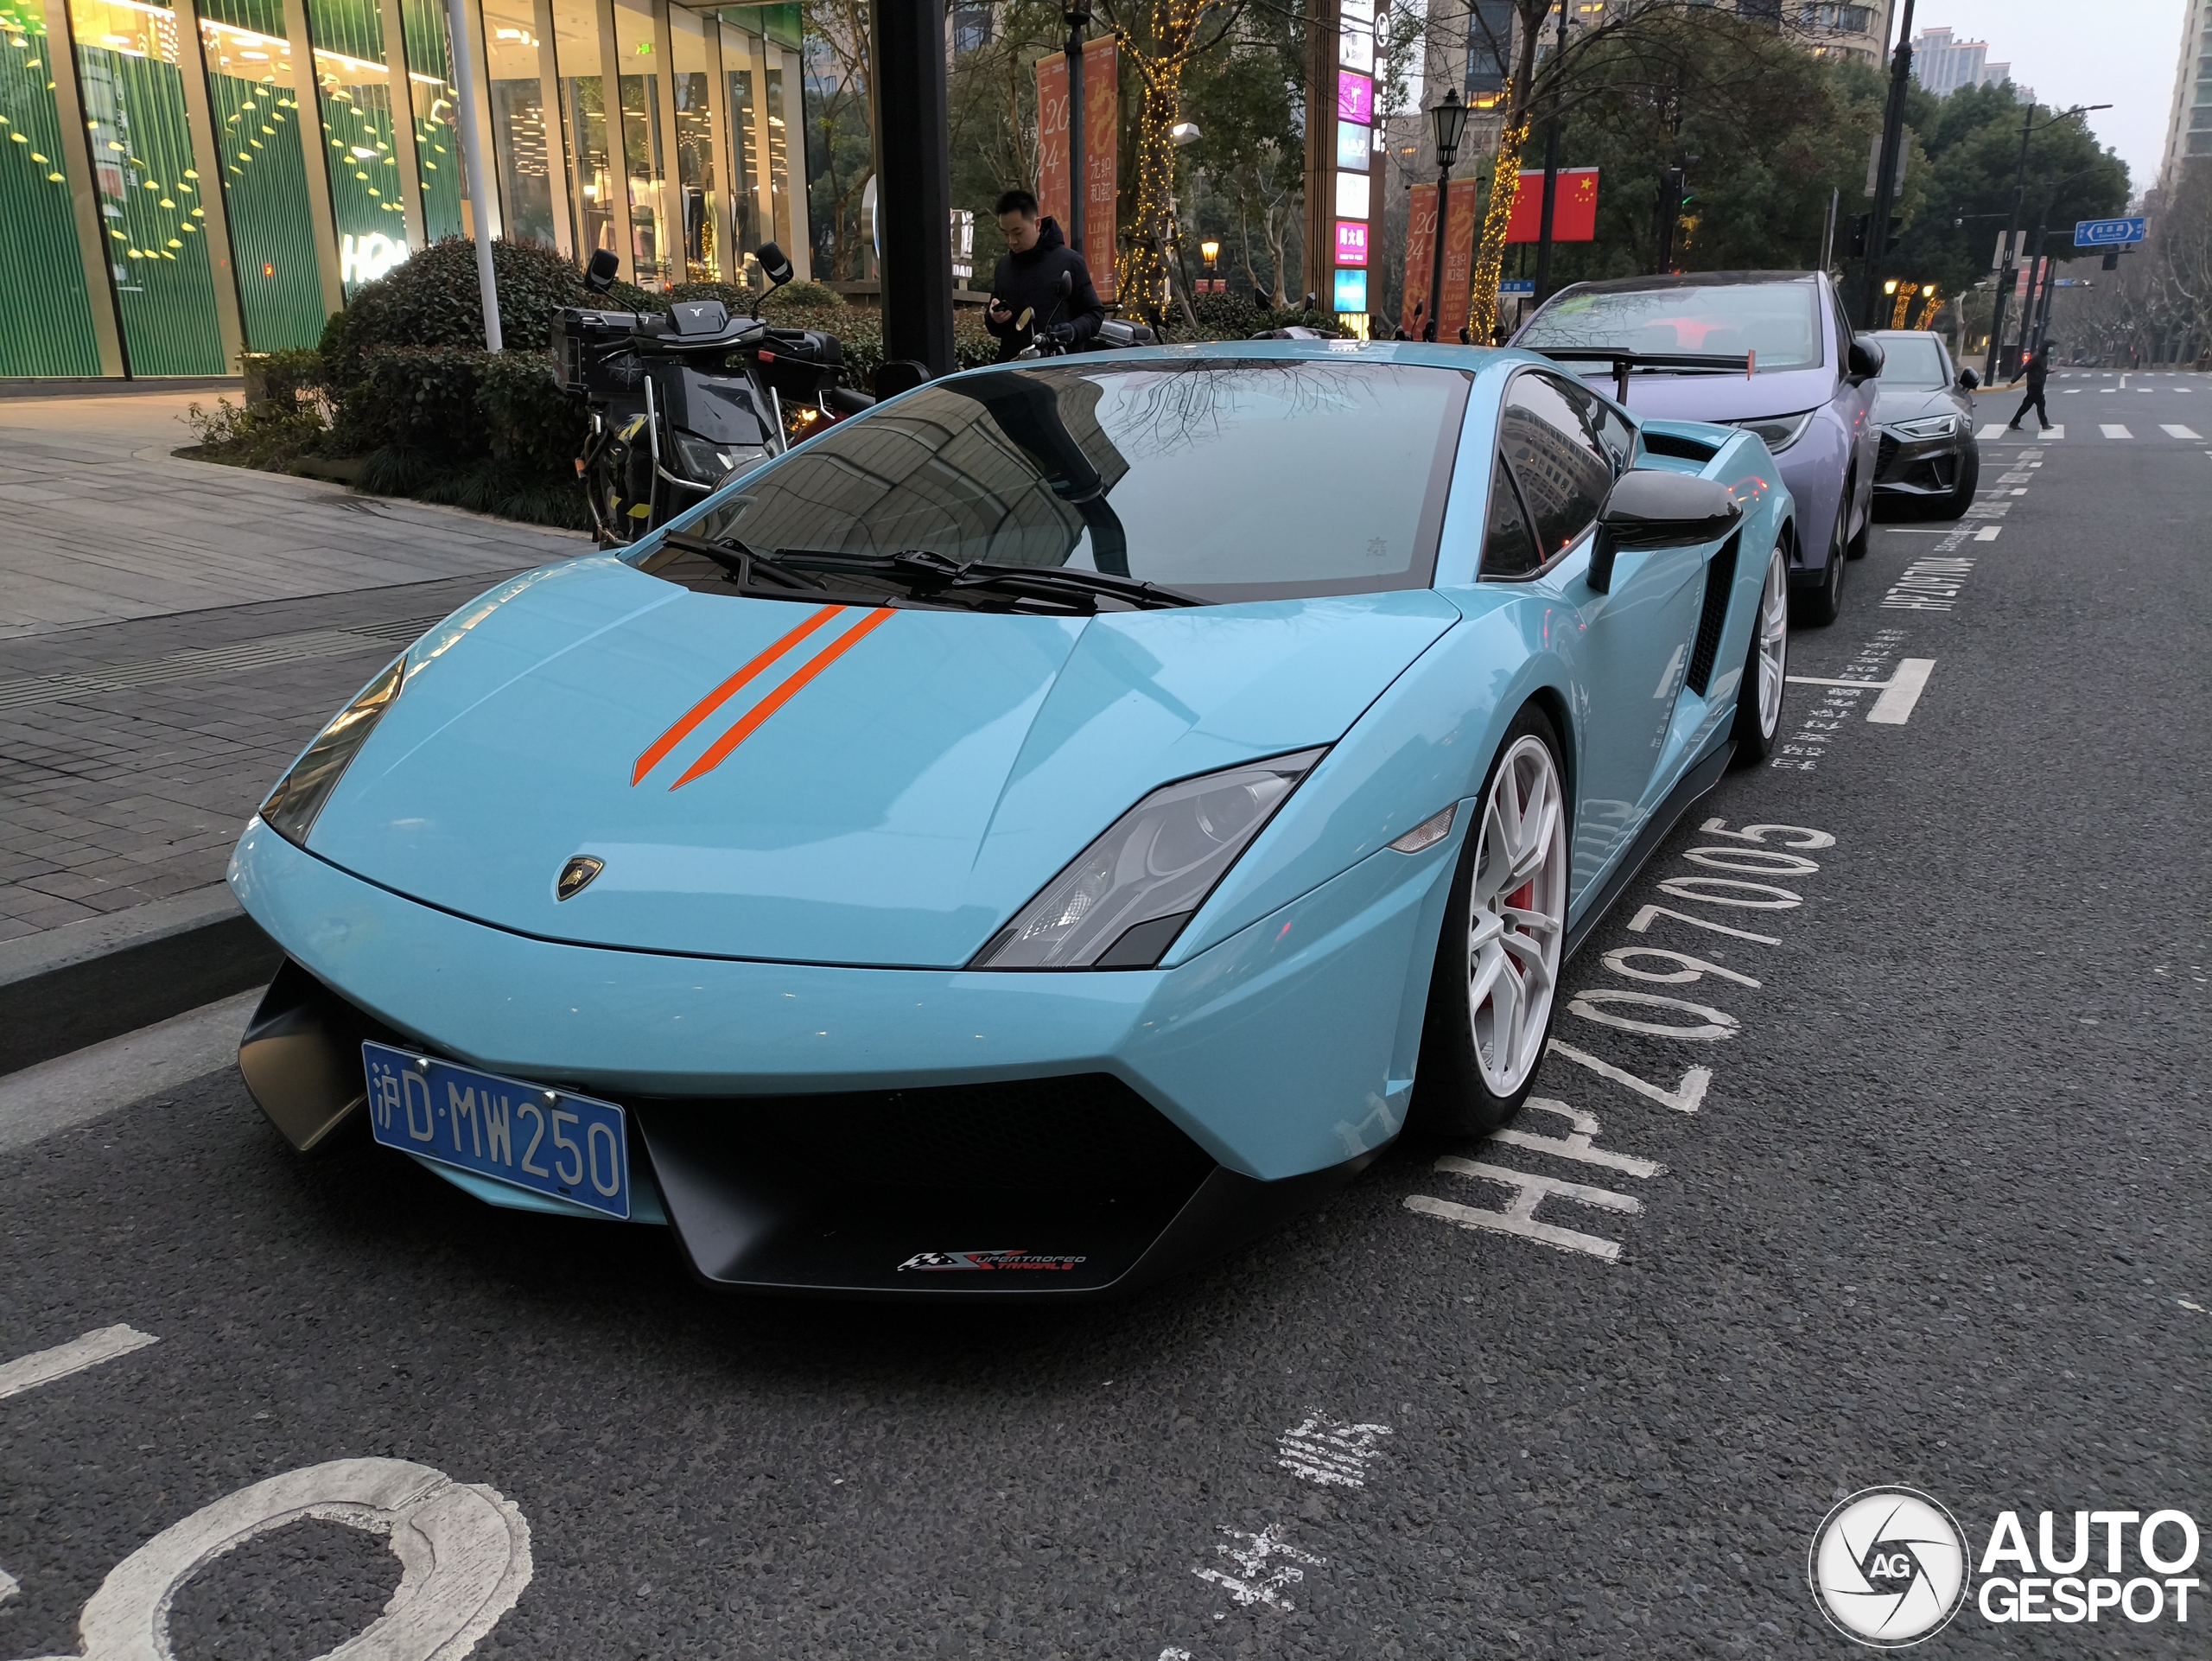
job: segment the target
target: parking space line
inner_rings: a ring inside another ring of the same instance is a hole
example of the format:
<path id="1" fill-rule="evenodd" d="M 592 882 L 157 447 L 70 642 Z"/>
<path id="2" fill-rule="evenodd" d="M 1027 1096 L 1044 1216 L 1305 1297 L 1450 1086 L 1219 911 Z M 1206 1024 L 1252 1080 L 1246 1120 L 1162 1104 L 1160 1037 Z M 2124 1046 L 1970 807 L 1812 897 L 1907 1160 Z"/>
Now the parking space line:
<path id="1" fill-rule="evenodd" d="M 1975 531 L 1974 539 L 1980 542 L 1988 542 L 1997 539 L 2004 527 L 2000 525 L 1985 525 Z"/>
<path id="2" fill-rule="evenodd" d="M 2177 439 L 2202 442 L 2201 436 L 2185 425 L 2168 423 L 2162 423 L 2162 430 L 2169 436 Z"/>
<path id="3" fill-rule="evenodd" d="M 96 1366 L 157 1342 L 157 1338 L 120 1324 L 92 1332 L 62 1345 L 20 1358 L 0 1367 L 0 1400 L 10 1397 Z"/>
<path id="4" fill-rule="evenodd" d="M 1934 659 L 1901 659 L 1889 684 L 1876 701 L 1866 717 L 1869 722 L 1882 724 L 1905 724 L 1924 688 L 1934 666 Z"/>

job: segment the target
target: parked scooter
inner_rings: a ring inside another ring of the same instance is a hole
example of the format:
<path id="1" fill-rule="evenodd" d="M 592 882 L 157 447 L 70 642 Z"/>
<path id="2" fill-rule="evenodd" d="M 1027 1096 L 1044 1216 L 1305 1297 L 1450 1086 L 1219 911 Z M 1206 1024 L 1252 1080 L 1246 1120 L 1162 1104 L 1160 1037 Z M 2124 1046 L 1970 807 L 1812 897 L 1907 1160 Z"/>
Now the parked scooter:
<path id="1" fill-rule="evenodd" d="M 1064 308 L 1074 292 L 1073 274 L 1063 270 L 1058 286 L 1058 300 L 1046 323 L 1033 330 L 1031 344 L 1016 354 L 1017 360 L 1065 355 L 1073 351 L 1099 351 L 1156 344 L 1157 336 L 1150 328 L 1116 318 L 1103 319 L 1090 340 L 1080 347 L 1071 346 L 1065 332 L 1056 328 Z M 1027 309 L 1015 320 L 1015 328 L 1030 330 L 1034 316 L 1033 309 Z"/>
<path id="2" fill-rule="evenodd" d="M 790 443 L 872 405 L 873 398 L 836 385 L 843 362 L 837 339 L 815 331 L 775 328 L 760 320 L 758 299 L 751 315 L 733 315 L 721 301 L 677 302 L 666 315 L 564 308 L 555 315 L 552 334 L 557 384 L 589 400 L 591 429 L 584 455 L 578 459 L 601 546 L 626 544 L 693 506 L 707 494 L 787 449 Z M 586 287 L 604 295 L 620 273 L 619 258 L 609 250 L 594 253 L 585 276 Z M 757 253 L 772 290 L 791 280 L 792 266 L 772 242 Z"/>

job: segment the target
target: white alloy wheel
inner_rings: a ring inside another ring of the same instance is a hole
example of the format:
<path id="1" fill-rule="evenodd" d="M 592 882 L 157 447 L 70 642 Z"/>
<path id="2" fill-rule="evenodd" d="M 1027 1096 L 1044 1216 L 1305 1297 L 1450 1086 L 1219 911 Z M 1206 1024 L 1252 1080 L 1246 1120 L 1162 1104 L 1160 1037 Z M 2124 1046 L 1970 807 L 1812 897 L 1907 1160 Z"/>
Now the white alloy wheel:
<path id="1" fill-rule="evenodd" d="M 1468 902 L 1467 994 L 1469 1022 L 1483 1085 L 1494 1098 L 1512 1098 L 1525 1086 L 1542 1054 L 1560 966 L 1567 907 L 1567 824 L 1560 777 L 1550 749 L 1540 737 L 1527 734 L 1515 741 L 1498 765 L 1482 811 Z"/>
<path id="2" fill-rule="evenodd" d="M 1763 737 L 1771 741 L 1780 722 L 1785 683 L 1788 637 L 1788 584 L 1785 550 L 1778 543 L 1771 552 L 1757 618 L 1757 690 L 1759 730 Z"/>

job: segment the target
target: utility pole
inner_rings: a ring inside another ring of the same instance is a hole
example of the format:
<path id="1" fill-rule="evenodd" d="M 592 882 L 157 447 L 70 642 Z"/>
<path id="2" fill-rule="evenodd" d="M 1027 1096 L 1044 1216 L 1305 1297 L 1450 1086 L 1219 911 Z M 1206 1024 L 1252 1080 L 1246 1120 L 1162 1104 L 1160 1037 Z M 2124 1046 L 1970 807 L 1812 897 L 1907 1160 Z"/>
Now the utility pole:
<path id="1" fill-rule="evenodd" d="M 897 142 L 880 143 L 879 224 L 881 227 L 883 351 L 886 361 L 919 363 L 931 379 L 954 370 L 950 232 L 951 210 L 944 6 L 941 0 L 880 0 L 871 7 L 874 72 L 871 80 L 877 135 L 899 135 Z"/>
<path id="2" fill-rule="evenodd" d="M 1675 254 L 1675 242 L 1686 178 L 1686 169 L 1677 166 L 1664 169 L 1660 184 L 1657 213 L 1656 239 L 1658 249 L 1657 271 L 1662 275 L 1670 270 Z"/>
<path id="3" fill-rule="evenodd" d="M 1882 288 L 1882 264 L 1887 250 L 1889 221 L 1900 166 L 1904 111 L 1911 61 L 1910 35 L 1915 0 L 1904 0 L 1893 60 L 1877 177 L 1875 198 L 1871 215 L 1864 281 L 1866 296 L 1862 310 L 1869 327 L 1879 328 L 1883 322 L 1878 314 L 1885 298 Z"/>
<path id="4" fill-rule="evenodd" d="M 2033 121 L 2034 106 L 2031 102 L 2024 112 L 2021 150 L 2018 165 L 2015 200 L 2008 220 L 2002 248 L 2002 268 L 1998 280 L 1992 326 L 1984 372 L 1984 381 L 1994 383 L 1999 361 L 2001 337 L 2010 296 L 2016 276 L 2014 246 L 2024 200 L 2030 139 L 2037 128 Z M 2109 105 L 2077 105 L 2058 113 L 2041 125 L 2048 127 L 2073 116 L 2113 106 Z"/>
<path id="5" fill-rule="evenodd" d="M 1567 4 L 1560 4 L 1554 62 L 1554 88 L 1546 135 L 1540 228 L 1534 297 L 1535 303 L 1540 307 L 1551 294 L 1550 273 L 1554 248 L 1556 200 L 1562 118 L 1560 85 L 1568 37 L 1569 20 Z"/>

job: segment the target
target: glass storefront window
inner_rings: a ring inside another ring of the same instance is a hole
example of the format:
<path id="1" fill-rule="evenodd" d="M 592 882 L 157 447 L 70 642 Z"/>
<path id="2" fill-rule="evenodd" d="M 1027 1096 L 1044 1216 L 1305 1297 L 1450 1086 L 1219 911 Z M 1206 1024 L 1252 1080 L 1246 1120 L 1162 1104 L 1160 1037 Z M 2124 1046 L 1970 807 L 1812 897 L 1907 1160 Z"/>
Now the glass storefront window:
<path id="1" fill-rule="evenodd" d="M 490 67 L 489 98 L 494 150 L 507 238 L 556 245 L 546 115 L 543 106 L 543 44 L 537 32 L 534 9 L 524 0 L 485 0 L 483 13 Z"/>
<path id="2" fill-rule="evenodd" d="M 711 282 L 717 278 L 715 230 L 711 206 L 715 188 L 715 138 L 709 98 L 706 37 L 698 15 L 673 5 L 670 12 L 674 57 L 674 99 L 684 281 Z"/>
<path id="3" fill-rule="evenodd" d="M 447 14 L 442 0 L 401 0 L 412 130 L 417 159 L 426 236 L 431 240 L 468 233 L 464 208 L 467 190 L 457 122 L 457 95 L 453 83 Z"/>
<path id="4" fill-rule="evenodd" d="M 569 169 L 569 198 L 575 218 L 579 262 L 599 248 L 620 251 L 614 211 L 615 172 L 610 154 L 605 111 L 597 10 L 590 0 L 554 0 L 553 9 L 564 145 Z"/>
<path id="5" fill-rule="evenodd" d="M 630 199 L 632 279 L 642 286 L 658 287 L 675 280 L 672 252 L 665 238 L 669 219 L 664 200 L 663 143 L 659 111 L 659 66 L 655 60 L 653 22 L 650 10 L 619 3 L 614 7 L 616 48 L 623 67 L 619 78 L 621 143 Z"/>
<path id="6" fill-rule="evenodd" d="M 35 0 L 0 0 L 0 376 L 99 376 L 101 366 L 62 148 L 65 142 L 52 82 L 52 62 L 43 9 Z"/>
<path id="7" fill-rule="evenodd" d="M 748 68 L 727 71 L 734 169 L 730 200 L 734 245 L 740 258 L 739 281 L 751 282 L 759 264 L 753 254 L 766 238 L 763 231 L 763 205 L 759 198 L 759 182 L 762 175 L 759 163 L 758 112 L 753 96 L 753 74 Z M 747 57 L 750 43 L 745 36 L 726 28 L 724 38 L 725 60 Z"/>
<path id="8" fill-rule="evenodd" d="M 307 0 L 334 220 L 340 245 L 341 276 L 347 297 L 406 258 L 409 246 L 396 154 L 391 78 L 385 65 L 381 13 L 374 0 Z"/>
<path id="9" fill-rule="evenodd" d="M 71 0 L 70 11 L 104 236 L 107 240 L 130 372 L 137 376 L 219 375 L 228 372 L 219 332 L 211 265 L 187 112 L 175 11 L 132 0 Z"/>
<path id="10" fill-rule="evenodd" d="M 326 321 L 312 228 L 310 194 L 301 144 L 299 106 L 282 0 L 200 0 L 200 22 L 213 121 L 246 342 L 257 353 L 316 345 Z"/>

